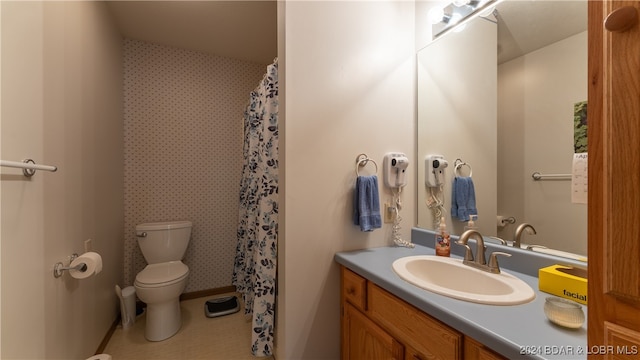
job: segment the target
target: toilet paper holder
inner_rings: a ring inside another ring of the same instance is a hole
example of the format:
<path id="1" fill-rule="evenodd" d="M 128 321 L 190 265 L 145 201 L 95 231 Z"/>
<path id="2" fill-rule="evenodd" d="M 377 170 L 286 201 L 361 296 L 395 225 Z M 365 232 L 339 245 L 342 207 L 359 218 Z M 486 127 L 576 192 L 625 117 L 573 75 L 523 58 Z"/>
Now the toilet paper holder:
<path id="1" fill-rule="evenodd" d="M 62 276 L 64 271 L 67 270 L 75 270 L 83 272 L 87 270 L 87 265 L 83 263 L 77 265 L 73 267 L 69 266 L 64 266 L 63 262 L 59 262 L 54 265 L 54 267 L 53 274 L 55 278 L 58 278 Z M 70 261 L 69 259 L 70 264 L 74 260 L 79 256 L 76 252 L 70 256 Z"/>

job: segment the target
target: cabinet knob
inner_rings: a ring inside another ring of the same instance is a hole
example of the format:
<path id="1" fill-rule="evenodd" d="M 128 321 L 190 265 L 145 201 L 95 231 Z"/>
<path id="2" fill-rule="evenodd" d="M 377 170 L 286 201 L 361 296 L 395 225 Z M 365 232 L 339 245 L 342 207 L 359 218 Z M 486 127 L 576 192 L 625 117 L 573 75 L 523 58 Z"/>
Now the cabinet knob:
<path id="1" fill-rule="evenodd" d="M 350 295 L 356 294 L 355 293 L 355 289 L 353 287 L 349 287 L 346 289 L 346 293 Z"/>
<path id="2" fill-rule="evenodd" d="M 636 8 L 632 6 L 624 6 L 626 7 L 621 7 L 615 10 L 608 15 L 604 22 L 604 27 L 608 30 L 612 32 L 621 32 L 625 31 L 629 29 L 638 23 L 638 13 Z"/>

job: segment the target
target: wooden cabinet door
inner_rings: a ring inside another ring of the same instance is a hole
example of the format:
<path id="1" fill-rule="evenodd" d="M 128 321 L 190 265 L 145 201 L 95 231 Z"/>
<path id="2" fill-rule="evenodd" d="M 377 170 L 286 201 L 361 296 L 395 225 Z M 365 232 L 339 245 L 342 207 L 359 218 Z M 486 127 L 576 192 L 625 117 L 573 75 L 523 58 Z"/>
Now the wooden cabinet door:
<path id="1" fill-rule="evenodd" d="M 464 360 L 505 360 L 507 359 L 491 350 L 479 342 L 465 335 L 464 342 Z"/>
<path id="2" fill-rule="evenodd" d="M 409 346 L 405 346 L 404 353 L 405 351 L 405 360 L 428 360 L 432 358 L 429 354 L 426 355 L 415 349 Z"/>
<path id="3" fill-rule="evenodd" d="M 612 359 L 622 355 L 638 355 L 640 348 L 640 25 L 636 21 L 625 28 L 625 23 L 640 16 L 640 1 L 589 1 L 589 67 L 588 126 L 589 177 L 588 234 L 589 279 L 588 296 L 588 351 L 591 356 L 601 356 Z"/>
<path id="4" fill-rule="evenodd" d="M 396 340 L 349 303 L 344 303 L 343 343 L 342 356 L 343 360 L 385 360 L 389 359 L 398 360 L 403 360 L 403 346 Z"/>

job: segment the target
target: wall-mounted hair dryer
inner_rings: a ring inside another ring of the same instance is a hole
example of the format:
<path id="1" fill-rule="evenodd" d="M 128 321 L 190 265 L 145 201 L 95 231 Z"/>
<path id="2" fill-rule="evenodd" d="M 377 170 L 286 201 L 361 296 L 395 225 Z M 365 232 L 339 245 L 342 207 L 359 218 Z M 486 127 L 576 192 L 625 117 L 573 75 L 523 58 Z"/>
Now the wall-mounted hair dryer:
<path id="1" fill-rule="evenodd" d="M 405 172 L 409 164 L 409 160 L 404 153 L 387 153 L 384 158 L 384 181 L 386 186 L 392 188 L 397 188 L 405 186 L 406 184 Z"/>
<path id="2" fill-rule="evenodd" d="M 444 184 L 445 178 L 445 170 L 448 165 L 448 163 L 442 155 L 428 155 L 425 159 L 425 182 L 428 187 L 437 187 Z"/>

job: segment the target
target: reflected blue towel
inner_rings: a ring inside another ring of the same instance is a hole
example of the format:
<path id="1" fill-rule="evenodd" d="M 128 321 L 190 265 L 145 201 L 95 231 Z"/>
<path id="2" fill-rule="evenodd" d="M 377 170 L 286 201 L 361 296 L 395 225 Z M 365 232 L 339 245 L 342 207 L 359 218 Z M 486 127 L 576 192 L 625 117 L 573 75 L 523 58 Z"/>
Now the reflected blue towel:
<path id="1" fill-rule="evenodd" d="M 471 177 L 455 177 L 454 180 L 452 189 L 451 210 L 451 217 L 457 218 L 461 221 L 467 221 L 470 219 L 469 215 L 477 215 L 475 192 L 473 181 Z"/>
<path id="2" fill-rule="evenodd" d="M 354 216 L 353 218 L 354 224 L 360 226 L 361 231 L 372 231 L 377 228 L 381 228 L 382 222 L 381 220 L 378 189 L 378 181 L 377 176 L 373 175 L 371 176 L 359 176 L 358 175 L 354 192 Z"/>

